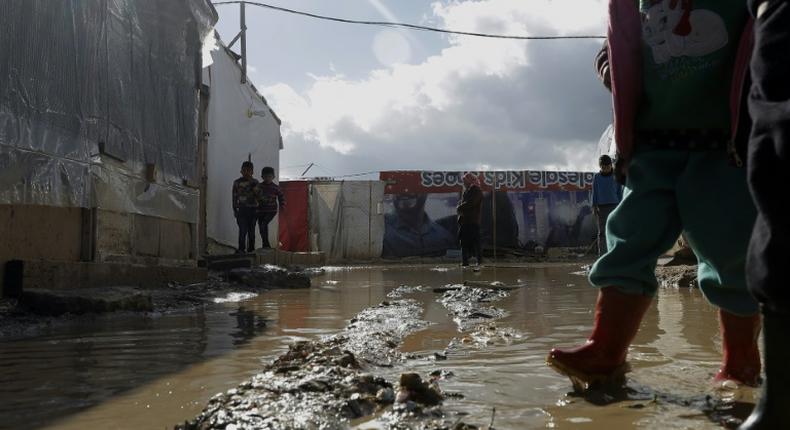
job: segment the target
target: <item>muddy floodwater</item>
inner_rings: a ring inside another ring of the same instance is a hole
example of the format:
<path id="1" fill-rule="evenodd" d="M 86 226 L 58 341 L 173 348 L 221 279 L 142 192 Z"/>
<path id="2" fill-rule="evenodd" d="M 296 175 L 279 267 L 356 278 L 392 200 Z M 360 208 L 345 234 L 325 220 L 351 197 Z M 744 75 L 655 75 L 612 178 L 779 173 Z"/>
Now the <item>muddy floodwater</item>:
<path id="1" fill-rule="evenodd" d="M 571 384 L 545 366 L 545 356 L 552 346 L 577 344 L 589 334 L 596 291 L 588 286 L 579 266 L 557 264 L 527 267 L 492 267 L 476 272 L 449 266 L 334 268 L 315 278 L 310 290 L 268 291 L 256 297 L 228 297 L 202 309 L 156 315 L 118 315 L 78 319 L 57 324 L 32 336 L 0 340 L 0 428 L 115 429 L 165 429 L 198 415 L 212 395 L 233 388 L 283 352 L 296 340 L 311 340 L 340 331 L 357 312 L 399 296 L 417 300 L 424 308 L 422 319 L 432 324 L 405 339 L 400 349 L 414 358 L 400 368 L 385 369 L 386 376 L 397 380 L 397 373 L 409 371 L 425 375 L 443 369 L 448 376 L 440 382 L 442 390 L 463 395 L 446 399 L 443 410 L 466 423 L 503 429 L 541 428 L 622 429 L 628 428 L 685 429 L 723 428 L 711 404 L 709 381 L 720 363 L 720 339 L 715 311 L 696 289 L 663 288 L 647 315 L 629 354 L 633 371 L 622 399 L 584 399 L 570 395 Z M 501 318 L 479 325 L 463 326 L 453 319 L 434 288 L 463 283 L 489 283 L 495 281 L 518 288 L 493 305 L 505 312 Z M 378 428 L 376 417 L 352 424 L 361 428 Z M 741 392 L 748 402 L 755 393 Z"/>

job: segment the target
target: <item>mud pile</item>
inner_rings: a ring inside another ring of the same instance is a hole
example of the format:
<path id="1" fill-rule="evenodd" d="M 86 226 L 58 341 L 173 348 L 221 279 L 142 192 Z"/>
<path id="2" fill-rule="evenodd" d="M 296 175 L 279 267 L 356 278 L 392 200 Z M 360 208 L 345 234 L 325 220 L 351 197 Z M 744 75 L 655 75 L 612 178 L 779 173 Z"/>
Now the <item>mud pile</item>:
<path id="1" fill-rule="evenodd" d="M 400 400 L 404 404 L 413 399 L 424 401 L 430 397 L 432 405 L 441 400 L 440 394 L 429 387 L 421 390 L 422 385 L 413 377 L 407 377 L 411 391 L 398 390 L 400 398 L 396 398 L 395 387 L 384 379 L 369 373 L 383 367 L 390 367 L 405 360 L 397 348 L 405 336 L 428 325 L 420 319 L 422 308 L 414 300 L 397 300 L 364 310 L 355 317 L 343 332 L 321 341 L 297 343 L 260 373 L 236 388 L 211 399 L 202 413 L 192 421 L 179 425 L 176 429 L 213 429 L 246 428 L 284 429 L 299 428 L 347 428 L 353 420 L 371 415 Z M 432 397 L 427 393 L 432 393 L 440 397 Z"/>

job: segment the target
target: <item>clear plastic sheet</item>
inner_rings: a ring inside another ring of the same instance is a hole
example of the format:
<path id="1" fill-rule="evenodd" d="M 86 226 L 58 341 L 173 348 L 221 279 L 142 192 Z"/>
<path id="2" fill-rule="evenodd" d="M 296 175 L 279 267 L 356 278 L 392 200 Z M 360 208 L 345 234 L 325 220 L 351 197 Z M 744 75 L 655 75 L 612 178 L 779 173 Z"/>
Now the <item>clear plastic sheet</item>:
<path id="1" fill-rule="evenodd" d="M 185 180 L 194 181 L 197 155 L 198 87 L 201 77 L 201 44 L 217 19 L 216 12 L 206 0 L 100 0 L 86 1 L 8 0 L 0 2 L 0 204 L 36 204 L 57 206 L 110 207 L 125 211 L 169 218 L 189 220 L 196 218 L 195 205 L 183 201 L 192 199 L 195 193 L 181 186 Z M 157 183 L 146 184 L 143 166 L 155 163 L 159 176 Z M 140 199 L 140 186 L 162 191 L 162 198 Z M 120 168 L 109 169 L 99 163 L 106 156 L 120 161 Z"/>

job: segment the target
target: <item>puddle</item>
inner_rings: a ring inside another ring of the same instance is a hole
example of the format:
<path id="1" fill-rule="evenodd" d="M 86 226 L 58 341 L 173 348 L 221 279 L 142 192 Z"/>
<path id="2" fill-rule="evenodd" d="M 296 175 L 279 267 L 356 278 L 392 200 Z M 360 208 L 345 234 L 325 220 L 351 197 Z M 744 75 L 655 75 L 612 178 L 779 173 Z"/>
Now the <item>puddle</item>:
<path id="1" fill-rule="evenodd" d="M 405 338 L 400 350 L 416 358 L 384 372 L 388 380 L 397 380 L 399 372 L 408 371 L 426 375 L 442 370 L 441 390 L 463 395 L 446 399 L 442 408 L 449 418 L 484 427 L 492 421 L 495 428 L 602 428 L 721 429 L 716 412 L 704 405 L 710 378 L 718 368 L 720 342 L 715 311 L 695 289 L 662 289 L 646 316 L 631 351 L 630 391 L 620 400 L 600 404 L 570 395 L 571 383 L 545 366 L 545 355 L 553 345 L 575 345 L 589 334 L 596 291 L 584 285 L 576 266 L 546 264 L 529 268 L 507 267 L 468 271 L 448 266 L 398 267 L 325 268 L 310 290 L 271 291 L 237 302 L 217 303 L 195 311 L 148 317 L 131 316 L 103 317 L 53 328 L 35 337 L 0 342 L 0 424 L 9 428 L 168 428 L 199 415 L 211 397 L 249 379 L 298 340 L 312 340 L 338 333 L 357 312 L 395 297 L 414 300 L 423 308 L 421 318 L 432 325 Z M 447 286 L 474 286 L 492 285 L 519 286 L 485 305 L 499 310 L 494 315 L 457 321 L 464 309 L 453 314 L 439 299 L 458 290 L 445 291 Z M 359 428 L 377 428 L 376 418 L 358 423 Z"/>

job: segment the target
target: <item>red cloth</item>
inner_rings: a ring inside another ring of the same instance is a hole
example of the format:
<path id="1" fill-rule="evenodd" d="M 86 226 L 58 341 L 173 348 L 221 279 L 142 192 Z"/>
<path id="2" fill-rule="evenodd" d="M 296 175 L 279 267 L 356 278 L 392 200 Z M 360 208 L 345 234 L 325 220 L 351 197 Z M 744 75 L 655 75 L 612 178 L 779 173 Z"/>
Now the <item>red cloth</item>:
<path id="1" fill-rule="evenodd" d="M 309 252 L 309 225 L 308 220 L 309 214 L 308 209 L 309 187 L 309 183 L 304 181 L 280 182 L 280 189 L 284 195 L 289 204 L 279 211 L 279 233 L 280 249 L 292 252 Z"/>

